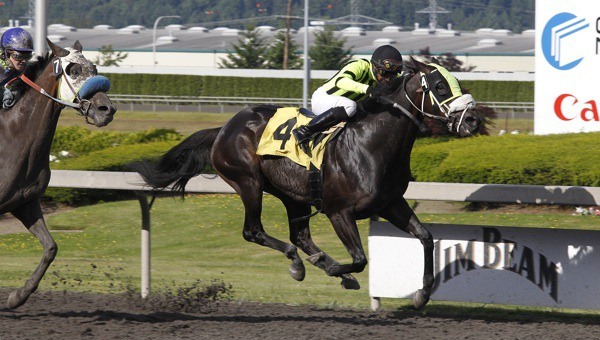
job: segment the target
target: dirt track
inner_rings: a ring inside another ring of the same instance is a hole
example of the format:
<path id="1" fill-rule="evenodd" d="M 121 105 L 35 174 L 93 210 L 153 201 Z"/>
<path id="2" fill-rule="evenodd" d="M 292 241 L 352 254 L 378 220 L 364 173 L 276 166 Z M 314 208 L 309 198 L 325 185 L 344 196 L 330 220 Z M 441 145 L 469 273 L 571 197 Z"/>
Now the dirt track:
<path id="1" fill-rule="evenodd" d="M 36 292 L 25 305 L 16 310 L 0 309 L 0 339 L 79 339 L 91 337 L 102 339 L 308 339 L 526 339 L 598 339 L 600 335 L 600 320 L 586 319 L 575 320 L 562 317 L 544 318 L 527 315 L 516 315 L 509 320 L 468 316 L 460 317 L 437 314 L 432 312 L 422 313 L 411 311 L 385 311 L 380 312 L 321 309 L 272 304 L 226 302 L 204 311 L 188 313 L 163 310 L 150 310 L 124 295 L 101 295 L 82 293 Z M 0 301 L 4 304 L 9 291 L 0 288 Z"/>

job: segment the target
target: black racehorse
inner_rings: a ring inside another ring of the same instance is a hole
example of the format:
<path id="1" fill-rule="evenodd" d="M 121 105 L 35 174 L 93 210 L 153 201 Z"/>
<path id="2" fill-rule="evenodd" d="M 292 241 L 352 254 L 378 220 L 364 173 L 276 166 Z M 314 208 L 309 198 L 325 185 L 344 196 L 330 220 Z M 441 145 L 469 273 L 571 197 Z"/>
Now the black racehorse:
<path id="1" fill-rule="evenodd" d="M 12 84 L 14 90 L 20 92 L 20 98 L 12 108 L 0 110 L 0 214 L 11 212 L 41 243 L 44 250 L 43 257 L 37 268 L 22 288 L 11 292 L 7 301 L 8 308 L 16 308 L 22 305 L 37 288 L 46 271 L 56 256 L 57 246 L 46 226 L 40 204 L 40 198 L 47 187 L 50 179 L 49 157 L 51 145 L 55 132 L 61 110 L 66 106 L 72 107 L 85 117 L 86 121 L 100 127 L 112 121 L 116 109 L 106 94 L 110 86 L 107 78 L 97 75 L 96 67 L 83 56 L 81 44 L 77 41 L 73 46 L 64 49 L 48 41 L 52 52 L 29 63 L 21 77 L 17 78 Z"/>
<path id="2" fill-rule="evenodd" d="M 437 64 L 426 65 L 411 58 L 411 73 L 391 83 L 383 98 L 363 101 L 362 112 L 348 122 L 344 130 L 326 146 L 323 164 L 323 211 L 329 218 L 336 233 L 352 257 L 352 263 L 340 264 L 316 246 L 311 237 L 308 219 L 301 218 L 311 213 L 310 195 L 307 183 L 309 175 L 305 168 L 283 157 L 257 156 L 257 146 L 267 124 L 278 108 L 271 106 L 257 106 L 243 109 L 222 127 L 197 132 L 170 150 L 156 163 L 140 162 L 133 165 L 150 187 L 157 188 L 170 187 L 183 195 L 187 181 L 202 172 L 209 163 L 240 196 L 245 208 L 243 236 L 246 240 L 278 250 L 291 260 L 290 273 L 295 280 L 304 280 L 305 268 L 296 247 L 308 254 L 307 260 L 330 275 L 341 277 L 344 288 L 357 289 L 361 286 L 350 273 L 363 271 L 367 263 L 356 221 L 376 215 L 386 219 L 397 227 L 417 237 L 423 243 L 425 260 L 423 286 L 415 295 L 413 301 L 416 308 L 423 308 L 429 300 L 431 289 L 434 282 L 432 236 L 423 226 L 403 196 L 411 179 L 410 162 L 411 151 L 423 119 L 427 117 L 443 121 L 453 133 L 466 136 L 476 133 L 481 121 L 472 109 L 475 104 L 471 95 L 462 94 L 457 79 Z M 261 221 L 262 196 L 264 191 L 279 198 L 285 206 L 288 214 L 291 245 L 266 234 Z"/>

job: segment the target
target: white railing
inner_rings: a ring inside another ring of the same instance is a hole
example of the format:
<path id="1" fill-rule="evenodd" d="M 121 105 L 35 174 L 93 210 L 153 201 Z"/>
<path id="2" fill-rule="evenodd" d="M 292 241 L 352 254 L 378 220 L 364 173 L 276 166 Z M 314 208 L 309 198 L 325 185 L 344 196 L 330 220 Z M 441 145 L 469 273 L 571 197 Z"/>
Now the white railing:
<path id="1" fill-rule="evenodd" d="M 199 112 L 203 106 L 219 106 L 224 113 L 226 106 L 245 106 L 261 104 L 298 107 L 302 105 L 302 98 L 283 98 L 249 97 L 225 97 L 203 96 L 181 96 L 147 95 L 116 94 L 111 94 L 110 97 L 115 104 L 129 105 L 129 110 L 134 111 L 137 105 L 151 106 L 152 110 L 156 111 L 159 105 L 162 110 L 170 108 L 176 111 L 180 110 L 180 106 L 196 106 Z M 513 113 L 518 112 L 532 113 L 534 109 L 534 102 L 482 102 L 481 104 L 489 107 L 499 112 L 509 112 Z"/>
<path id="2" fill-rule="evenodd" d="M 480 184 L 442 183 L 424 182 L 411 182 L 404 197 L 411 200 L 424 200 L 470 202 L 571 205 L 582 205 L 587 206 L 600 205 L 600 187 L 581 187 L 559 186 Z M 143 298 L 150 293 L 150 211 L 151 205 L 147 199 L 150 190 L 137 173 L 127 172 L 86 171 L 68 170 L 53 170 L 49 186 L 54 187 L 111 190 L 128 190 L 136 192 L 142 211 L 142 232 L 141 236 L 142 248 L 141 290 Z M 192 193 L 236 193 L 233 189 L 220 178 L 213 175 L 201 175 L 190 180 L 186 187 L 186 191 Z"/>

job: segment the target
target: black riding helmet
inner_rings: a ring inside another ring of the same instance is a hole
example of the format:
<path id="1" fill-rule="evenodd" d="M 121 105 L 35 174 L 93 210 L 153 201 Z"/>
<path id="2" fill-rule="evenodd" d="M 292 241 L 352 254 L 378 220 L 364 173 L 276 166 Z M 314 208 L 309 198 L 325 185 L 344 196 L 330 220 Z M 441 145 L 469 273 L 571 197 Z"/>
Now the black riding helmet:
<path id="1" fill-rule="evenodd" d="M 378 73 L 383 75 L 387 73 L 396 74 L 401 73 L 403 66 L 402 55 L 396 48 L 390 45 L 382 45 L 375 50 L 372 56 L 371 61 L 373 68 L 373 72 L 376 76 Z"/>

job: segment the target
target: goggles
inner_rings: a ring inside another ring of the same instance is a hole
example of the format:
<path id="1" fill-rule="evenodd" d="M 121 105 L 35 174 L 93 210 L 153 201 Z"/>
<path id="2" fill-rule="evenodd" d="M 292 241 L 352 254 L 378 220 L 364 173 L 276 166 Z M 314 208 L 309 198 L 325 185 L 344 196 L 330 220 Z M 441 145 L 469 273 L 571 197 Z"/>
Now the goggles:
<path id="1" fill-rule="evenodd" d="M 10 57 L 17 61 L 29 60 L 32 58 L 33 54 L 32 52 L 26 52 L 10 51 L 9 54 Z"/>
<path id="2" fill-rule="evenodd" d="M 381 75 L 393 74 L 397 74 L 401 71 L 403 67 L 403 63 L 401 62 L 389 59 L 386 59 L 380 62 L 378 61 L 373 61 L 373 63 L 376 67 L 378 71 Z"/>

